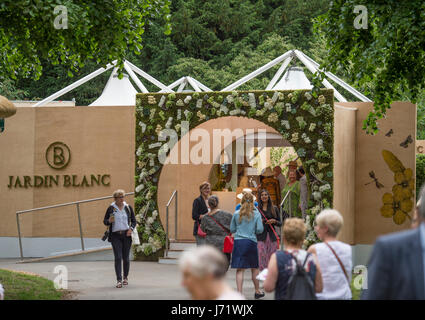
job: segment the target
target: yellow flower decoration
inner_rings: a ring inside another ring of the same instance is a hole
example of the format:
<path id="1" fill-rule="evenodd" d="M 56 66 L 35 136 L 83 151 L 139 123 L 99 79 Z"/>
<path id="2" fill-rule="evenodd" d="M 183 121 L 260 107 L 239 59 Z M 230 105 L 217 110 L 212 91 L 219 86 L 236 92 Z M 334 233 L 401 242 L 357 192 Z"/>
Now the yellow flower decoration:
<path id="1" fill-rule="evenodd" d="M 410 169 L 406 169 L 402 172 L 396 172 L 394 178 L 394 179 L 397 184 L 393 186 L 393 191 L 395 198 L 399 201 L 411 198 L 413 195 L 413 191 L 415 187 L 415 182 L 413 178 L 413 171 Z"/>
<path id="2" fill-rule="evenodd" d="M 391 152 L 387 150 L 383 150 L 382 155 L 390 170 L 394 172 L 394 176 L 395 184 L 392 189 L 393 194 L 389 193 L 385 193 L 383 197 L 383 203 L 384 205 L 381 209 L 381 214 L 385 217 L 392 217 L 394 222 L 399 225 L 403 223 L 406 219 L 406 217 L 411 218 L 408 213 L 413 209 L 413 203 L 412 199 L 415 186 L 415 181 L 413 177 L 413 170 L 409 168 L 407 170 L 400 160 Z"/>
<path id="3" fill-rule="evenodd" d="M 383 196 L 383 202 L 384 204 L 380 211 L 383 216 L 387 218 L 393 218 L 394 223 L 400 225 L 404 223 L 407 218 L 411 219 L 408 213 L 413 209 L 413 203 L 410 199 L 406 199 L 401 201 L 396 201 L 391 193 L 385 193 Z"/>

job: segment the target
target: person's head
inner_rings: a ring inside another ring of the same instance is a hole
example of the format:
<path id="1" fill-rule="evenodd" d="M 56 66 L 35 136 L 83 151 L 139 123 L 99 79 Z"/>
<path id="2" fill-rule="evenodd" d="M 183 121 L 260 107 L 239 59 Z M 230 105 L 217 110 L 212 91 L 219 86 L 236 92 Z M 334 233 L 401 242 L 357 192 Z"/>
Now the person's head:
<path id="1" fill-rule="evenodd" d="M 267 204 L 267 210 L 271 210 L 273 205 L 272 202 L 269 192 L 265 189 L 261 189 L 260 191 L 259 189 L 259 202 L 258 204 L 261 209 L 263 209 L 263 205 L 266 204 Z M 274 210 L 272 210 L 273 215 L 276 219 L 276 214 Z"/>
<path id="2" fill-rule="evenodd" d="M 297 174 L 295 170 L 290 170 L 288 174 L 288 177 L 291 182 L 293 182 L 297 180 Z"/>
<path id="3" fill-rule="evenodd" d="M 341 214 L 337 210 L 331 209 L 325 209 L 318 214 L 315 219 L 316 225 L 315 229 L 318 237 L 322 240 L 326 240 L 327 237 L 335 238 L 339 232 L 343 224 L 343 219 Z"/>
<path id="4" fill-rule="evenodd" d="M 245 216 L 249 221 L 253 215 L 254 203 L 254 197 L 252 193 L 250 192 L 243 192 L 242 198 L 241 201 L 241 206 L 240 211 L 239 221 L 240 223 Z"/>
<path id="5" fill-rule="evenodd" d="M 201 195 L 205 198 L 206 198 L 210 195 L 211 189 L 210 183 L 208 182 L 204 182 L 202 183 L 201 183 L 199 188 L 200 190 Z"/>
<path id="6" fill-rule="evenodd" d="M 287 246 L 289 245 L 296 248 L 301 248 L 303 244 L 306 234 L 307 229 L 303 219 L 297 218 L 289 218 L 285 220 L 283 228 L 283 237 L 284 245 Z"/>
<path id="7" fill-rule="evenodd" d="M 273 170 L 275 177 L 279 176 L 281 174 L 282 170 L 280 166 L 275 166 Z"/>
<path id="8" fill-rule="evenodd" d="M 208 204 L 211 210 L 213 210 L 217 208 L 219 203 L 219 200 L 217 196 L 215 195 L 213 195 L 208 198 Z"/>
<path id="9" fill-rule="evenodd" d="M 119 205 L 123 204 L 125 195 L 125 191 L 121 189 L 117 189 L 119 190 L 114 191 L 113 196 L 114 200 L 117 205 Z"/>
<path id="10" fill-rule="evenodd" d="M 225 275 L 228 267 L 228 262 L 224 254 L 214 247 L 209 245 L 204 245 L 185 251 L 179 259 L 179 266 L 182 273 L 182 284 L 188 291 L 194 300 L 207 299 L 209 298 L 212 285 L 218 281 L 223 281 Z"/>

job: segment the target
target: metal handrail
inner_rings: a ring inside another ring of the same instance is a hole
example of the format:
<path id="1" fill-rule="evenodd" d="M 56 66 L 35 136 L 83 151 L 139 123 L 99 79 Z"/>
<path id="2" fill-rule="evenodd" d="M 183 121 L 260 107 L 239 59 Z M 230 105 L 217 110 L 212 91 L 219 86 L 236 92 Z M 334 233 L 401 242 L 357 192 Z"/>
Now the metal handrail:
<path id="1" fill-rule="evenodd" d="M 288 191 L 281 202 L 280 205 L 279 209 L 280 213 L 280 220 L 282 223 L 280 227 L 281 235 L 283 234 L 283 229 L 282 231 L 283 225 L 283 215 L 282 217 L 283 211 L 283 206 L 287 199 L 289 199 L 289 215 L 292 216 L 292 212 L 291 199 L 292 190 L 288 190 Z M 281 238 L 280 245 L 282 251 L 283 249 L 283 242 Z"/>
<path id="2" fill-rule="evenodd" d="M 54 205 L 36 208 L 25 210 L 21 210 L 16 212 L 17 225 L 18 231 L 20 251 L 21 261 L 23 258 L 23 253 L 22 240 L 20 226 L 19 215 L 21 214 L 38 211 L 55 208 L 68 206 L 71 205 L 76 205 L 77 210 L 77 214 L 79 226 L 80 235 L 82 251 L 85 251 L 83 236 L 82 231 L 82 227 L 80 213 L 80 204 L 83 203 L 93 202 L 108 199 L 113 198 L 113 196 L 107 196 L 103 197 L 89 199 L 71 202 Z M 134 192 L 125 193 L 125 196 L 134 194 Z"/>
<path id="3" fill-rule="evenodd" d="M 166 244 L 164 256 L 166 258 L 168 257 L 169 247 L 170 247 L 169 242 L 169 207 L 174 197 L 175 199 L 175 240 L 177 240 L 177 221 L 178 201 L 178 194 L 177 190 L 174 190 L 166 206 Z"/>

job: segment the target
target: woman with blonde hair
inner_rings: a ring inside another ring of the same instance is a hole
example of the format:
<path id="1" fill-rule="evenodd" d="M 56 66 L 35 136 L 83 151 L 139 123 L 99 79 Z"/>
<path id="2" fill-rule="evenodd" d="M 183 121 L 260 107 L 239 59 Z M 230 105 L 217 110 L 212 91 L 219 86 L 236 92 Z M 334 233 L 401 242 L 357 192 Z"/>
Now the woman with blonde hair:
<path id="1" fill-rule="evenodd" d="M 264 229 L 261 216 L 254 204 L 255 199 L 251 192 L 244 192 L 241 202 L 241 208 L 235 212 L 232 218 L 230 226 L 230 230 L 234 235 L 234 246 L 232 254 L 232 260 L 231 267 L 237 269 L 236 276 L 237 289 L 242 295 L 242 289 L 245 269 L 251 269 L 252 279 L 255 289 L 255 300 L 264 297 L 264 293 L 260 291 L 259 282 L 256 278 L 259 272 L 259 262 L 256 235 L 262 233 Z"/>
<path id="2" fill-rule="evenodd" d="M 350 300 L 352 297 L 350 282 L 351 284 L 352 258 L 352 250 L 350 245 L 337 240 L 337 236 L 343 224 L 343 219 L 341 215 L 337 210 L 329 209 L 325 209 L 317 215 L 315 220 L 316 224 L 315 228 L 318 238 L 323 241 L 310 246 L 308 252 L 316 255 L 322 272 L 323 282 L 323 291 L 317 294 L 317 298 L 321 300 L 338 299 Z"/>

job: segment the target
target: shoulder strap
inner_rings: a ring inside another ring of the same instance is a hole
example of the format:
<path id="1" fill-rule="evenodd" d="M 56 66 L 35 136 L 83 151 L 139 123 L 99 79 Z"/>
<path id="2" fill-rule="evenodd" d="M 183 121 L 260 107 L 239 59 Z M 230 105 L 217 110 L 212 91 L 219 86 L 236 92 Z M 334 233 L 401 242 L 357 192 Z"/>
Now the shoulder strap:
<path id="1" fill-rule="evenodd" d="M 345 268 L 340 259 L 333 248 L 326 242 L 323 243 L 332 251 L 332 252 L 336 258 L 341 268 L 342 269 L 347 280 L 348 282 L 349 280 L 349 278 Z"/>
<path id="2" fill-rule="evenodd" d="M 269 224 L 269 226 L 278 240 L 279 240 L 279 238 L 273 226 Z M 265 219 L 267 222 L 268 220 L 260 208 L 258 208 L 258 210 L 262 215 Z M 274 211 L 273 205 L 272 208 Z"/>
<path id="3" fill-rule="evenodd" d="M 223 226 L 218 222 L 210 215 L 208 215 L 215 223 L 221 227 L 224 231 L 230 235 L 231 233 Z"/>

